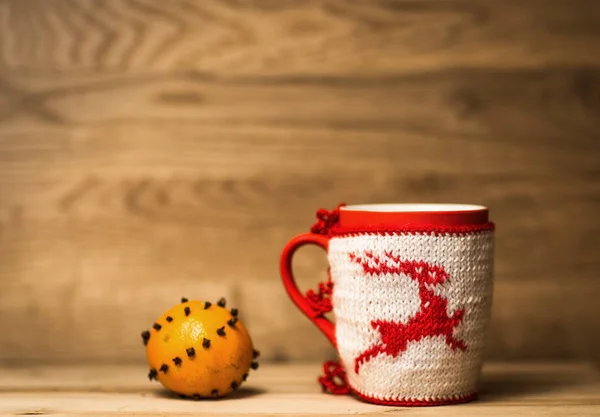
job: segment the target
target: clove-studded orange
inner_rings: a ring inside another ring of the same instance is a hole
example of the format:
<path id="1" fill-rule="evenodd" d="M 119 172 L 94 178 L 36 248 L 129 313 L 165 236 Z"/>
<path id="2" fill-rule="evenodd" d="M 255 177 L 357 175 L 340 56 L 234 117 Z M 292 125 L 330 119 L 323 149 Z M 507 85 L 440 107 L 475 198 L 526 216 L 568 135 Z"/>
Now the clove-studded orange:
<path id="1" fill-rule="evenodd" d="M 228 394 L 235 390 L 246 380 L 250 368 L 257 369 L 259 363 L 254 360 L 259 356 L 246 329 L 238 318 L 238 309 L 227 309 L 225 299 L 221 299 L 215 304 L 205 301 L 189 301 L 183 298 L 181 303 L 165 312 L 153 325 L 151 329 L 142 332 L 142 338 L 146 346 L 147 361 L 150 368 L 148 376 L 150 380 L 156 379 L 168 389 L 183 396 L 198 399 L 209 397 L 220 397 Z"/>

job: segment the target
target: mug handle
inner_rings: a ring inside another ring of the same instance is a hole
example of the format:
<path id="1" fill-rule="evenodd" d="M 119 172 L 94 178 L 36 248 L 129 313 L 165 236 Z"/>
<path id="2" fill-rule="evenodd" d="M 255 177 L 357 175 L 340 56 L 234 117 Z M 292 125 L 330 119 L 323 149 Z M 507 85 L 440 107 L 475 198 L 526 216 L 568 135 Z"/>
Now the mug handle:
<path id="1" fill-rule="evenodd" d="M 292 270 L 292 259 L 296 251 L 302 246 L 309 244 L 313 244 L 321 247 L 327 252 L 330 238 L 326 235 L 311 233 L 305 233 L 297 236 L 290 240 L 284 248 L 281 255 L 280 262 L 280 272 L 284 287 L 292 300 L 296 305 L 323 333 L 336 348 L 335 331 L 335 327 L 333 323 L 323 315 L 326 310 L 320 309 L 315 309 L 314 304 L 309 302 L 305 296 L 303 296 L 297 286 Z M 309 293 L 315 294 L 309 290 Z"/>

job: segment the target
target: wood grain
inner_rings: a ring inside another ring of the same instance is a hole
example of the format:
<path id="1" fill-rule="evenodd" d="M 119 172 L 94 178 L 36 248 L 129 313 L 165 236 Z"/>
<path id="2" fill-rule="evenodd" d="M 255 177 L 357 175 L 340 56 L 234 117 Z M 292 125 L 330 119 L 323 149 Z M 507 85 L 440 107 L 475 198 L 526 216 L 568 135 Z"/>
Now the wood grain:
<path id="1" fill-rule="evenodd" d="M 595 0 L 558 1 L 530 0 L 493 0 L 482 2 L 467 0 L 386 0 L 364 1 L 339 0 L 283 1 L 262 0 L 250 2 L 211 0 L 176 0 L 165 2 L 146 0 L 3 0 L 0 9 L 0 37 L 3 41 L 0 57 L 0 69 L 33 72 L 78 71 L 131 71 L 135 72 L 195 70 L 222 74 L 372 74 L 431 71 L 441 67 L 514 68 L 536 68 L 557 65 L 598 65 L 597 42 L 600 14 Z"/>
<path id="2" fill-rule="evenodd" d="M 216 401 L 197 401 L 181 400 L 146 380 L 143 366 L 102 366 L 32 367 L 16 369 L 2 369 L 0 376 L 0 412 L 4 415 L 101 415 L 108 416 L 155 415 L 186 416 L 191 413 L 202 416 L 239 415 L 274 416 L 278 415 L 295 416 L 331 415 L 348 416 L 362 415 L 385 416 L 407 413 L 407 408 L 370 405 L 347 396 L 333 396 L 321 393 L 315 377 L 321 372 L 321 367 L 317 362 L 299 365 L 265 365 L 251 375 L 247 383 L 228 399 Z M 600 416 L 600 380 L 597 370 L 585 363 L 520 363 L 514 364 L 492 363 L 484 366 L 478 401 L 467 404 L 444 407 L 443 414 L 451 416 L 498 416 L 511 415 L 562 416 L 570 414 L 582 416 Z M 439 413 L 439 408 L 418 407 L 410 410 L 410 415 L 427 416 Z"/>
<path id="3" fill-rule="evenodd" d="M 318 129 L 377 132 L 388 131 L 411 136 L 406 139 L 419 140 L 429 136 L 475 140 L 525 142 L 530 146 L 592 147 L 597 143 L 600 88 L 600 68 L 550 67 L 539 70 L 516 70 L 449 69 L 419 74 L 372 77 L 315 77 L 210 77 L 198 73 L 143 75 L 46 75 L 42 76 L 0 75 L 0 120 L 7 129 L 32 131 L 45 125 L 75 127 L 136 124 L 141 122 L 161 125 L 168 122 L 197 124 L 196 128 L 213 126 L 243 129 L 262 127 L 309 130 Z"/>
<path id="4" fill-rule="evenodd" d="M 578 358 L 600 360 L 599 312 L 600 152 L 600 6 L 595 0 L 552 2 L 537 0 L 317 1 L 151 0 L 0 0 L 0 327 L 11 330 L 0 335 L 0 363 L 140 361 L 139 332 L 181 296 L 214 299 L 224 295 L 240 309 L 267 360 L 324 359 L 334 351 L 285 296 L 277 275 L 278 254 L 286 241 L 312 225 L 315 209 L 340 203 L 411 202 L 468 202 L 488 205 L 497 225 L 496 292 L 488 356 L 495 359 Z M 304 290 L 325 276 L 325 257 L 316 250 L 301 253 L 295 266 Z"/>

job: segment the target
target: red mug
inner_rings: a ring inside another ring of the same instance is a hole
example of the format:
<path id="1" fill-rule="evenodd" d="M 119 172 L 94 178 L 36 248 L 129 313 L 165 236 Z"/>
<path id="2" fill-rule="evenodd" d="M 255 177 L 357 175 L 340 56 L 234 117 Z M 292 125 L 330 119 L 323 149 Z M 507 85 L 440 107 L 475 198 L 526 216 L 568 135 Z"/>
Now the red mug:
<path id="1" fill-rule="evenodd" d="M 352 393 L 363 400 L 377 404 L 419 406 L 450 404 L 469 401 L 475 398 L 483 359 L 484 342 L 490 316 L 493 286 L 493 259 L 494 225 L 488 218 L 488 209 L 482 206 L 458 204 L 382 204 L 342 206 L 330 212 L 322 209 L 317 212 L 317 219 L 310 232 L 294 237 L 285 247 L 281 255 L 280 270 L 284 286 L 294 303 L 325 335 L 337 349 L 340 361 L 325 363 L 325 375 L 318 379 L 324 388 L 336 394 Z M 316 291 L 300 292 L 295 282 L 291 267 L 294 251 L 306 244 L 315 244 L 327 251 L 329 266 L 329 280 Z M 332 309 L 335 320 L 335 325 L 324 315 Z"/>

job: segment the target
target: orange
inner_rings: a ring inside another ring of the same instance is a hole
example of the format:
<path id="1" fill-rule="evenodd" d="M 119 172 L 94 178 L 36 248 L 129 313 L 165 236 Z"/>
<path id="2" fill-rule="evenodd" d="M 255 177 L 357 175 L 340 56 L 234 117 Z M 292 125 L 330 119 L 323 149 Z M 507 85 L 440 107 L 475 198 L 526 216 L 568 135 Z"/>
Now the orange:
<path id="1" fill-rule="evenodd" d="M 168 389 L 183 396 L 188 396 L 197 399 L 208 397 L 218 397 L 226 395 L 237 389 L 246 380 L 250 368 L 257 369 L 258 363 L 253 361 L 259 354 L 253 348 L 251 339 L 246 329 L 237 317 L 237 309 L 229 310 L 225 308 L 225 300 L 221 299 L 217 304 L 203 301 L 189 301 L 184 298 L 181 304 L 175 306 L 163 314 L 153 325 L 152 329 L 141 333 L 146 347 L 147 362 L 150 368 L 148 376 L 151 380 L 156 379 Z"/>

